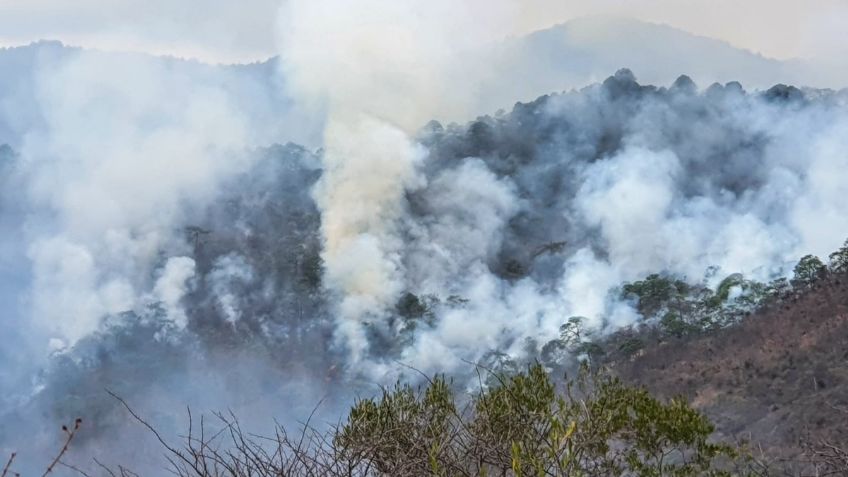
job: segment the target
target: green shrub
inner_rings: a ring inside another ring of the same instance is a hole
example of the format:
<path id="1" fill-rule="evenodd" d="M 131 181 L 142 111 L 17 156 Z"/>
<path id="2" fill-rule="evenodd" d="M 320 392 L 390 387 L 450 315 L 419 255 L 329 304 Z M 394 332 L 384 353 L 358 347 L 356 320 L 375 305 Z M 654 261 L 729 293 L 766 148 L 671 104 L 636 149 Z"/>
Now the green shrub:
<path id="1" fill-rule="evenodd" d="M 662 402 L 643 389 L 629 387 L 616 378 L 582 369 L 578 377 L 559 392 L 541 365 L 533 365 L 526 372 L 498 377 L 498 385 L 481 391 L 461 411 L 445 380 L 440 378 L 416 393 L 408 386 L 400 385 L 378 398 L 358 401 L 335 441 L 345 453 L 359 455 L 382 475 L 414 475 L 617 476 L 621 475 L 662 476 L 727 475 L 722 467 L 739 455 L 732 446 L 709 441 L 714 428 L 706 418 L 680 398 Z"/>

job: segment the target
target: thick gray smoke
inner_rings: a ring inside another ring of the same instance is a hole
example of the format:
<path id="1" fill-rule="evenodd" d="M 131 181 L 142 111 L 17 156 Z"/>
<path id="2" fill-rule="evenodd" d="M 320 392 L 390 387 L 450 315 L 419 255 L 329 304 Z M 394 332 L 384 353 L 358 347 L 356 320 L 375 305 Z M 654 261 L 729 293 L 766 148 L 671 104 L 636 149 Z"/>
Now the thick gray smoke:
<path id="1" fill-rule="evenodd" d="M 419 296 L 434 295 L 440 302 L 433 325 L 416 330 L 412 343 L 401 351 L 402 360 L 430 372 L 454 369 L 466 360 L 476 361 L 485 350 L 499 350 L 518 357 L 529 346 L 552 339 L 568 316 L 583 315 L 595 329 L 610 329 L 633 323 L 636 315 L 627 305 L 607 299 L 610 288 L 653 272 L 668 272 L 698 283 L 709 266 L 719 267 L 718 279 L 736 271 L 761 279 L 788 273 L 797 258 L 805 253 L 826 254 L 848 236 L 848 217 L 839 204 L 846 187 L 846 95 L 777 86 L 763 93 L 746 94 L 739 84 L 715 85 L 700 93 L 686 76 L 667 89 L 639 85 L 630 72 L 623 69 L 600 85 L 519 105 L 509 114 L 481 118 L 463 127 L 432 124 L 420 137 L 430 154 L 424 162 L 429 186 L 410 193 L 405 288 Z M 464 298 L 461 307 L 444 303 L 450 295 Z"/>
<path id="2" fill-rule="evenodd" d="M 409 372 L 398 361 L 426 372 L 457 372 L 497 351 L 517 360 L 533 357 L 571 315 L 585 316 L 589 327 L 602 333 L 637 322 L 638 312 L 609 292 L 623 282 L 664 270 L 699 283 L 710 266 L 759 278 L 785 275 L 800 255 L 835 250 L 848 235 L 848 213 L 842 205 L 848 189 L 848 99 L 844 93 L 781 86 L 747 94 L 737 82 L 700 89 L 684 76 L 668 88 L 640 85 L 627 69 L 582 90 L 546 96 L 463 124 L 430 123 L 413 134 L 406 132 L 415 114 L 392 118 L 391 109 L 369 110 L 342 97 L 309 96 L 310 103 L 324 103 L 330 115 L 320 150 L 271 143 L 291 133 L 270 108 L 291 111 L 288 100 L 250 97 L 245 78 L 220 83 L 211 71 L 185 72 L 169 62 L 108 60 L 114 75 L 104 75 L 103 56 L 81 53 L 68 60 L 50 60 L 29 88 L 37 111 L 26 124 L 7 120 L 10 147 L 0 147 L 2 300 L 8 307 L 0 322 L 5 342 L 0 353 L 0 453 L 23 445 L 21 462 L 37 462 L 57 441 L 55 426 L 81 415 L 89 432 L 70 457 L 84 459 L 93 454 L 111 463 L 139 462 L 147 444 L 121 445 L 122 437 L 137 442 L 106 387 L 127 398 L 170 436 L 182 431 L 185 404 L 202 411 L 228 408 L 261 426 L 273 415 L 289 423 L 306 416 L 320 398 L 329 397 L 327 417 L 335 418 L 351 396 Z"/>
<path id="3" fill-rule="evenodd" d="M 0 103 L 0 134 L 5 145 L 0 150 L 2 178 L 2 296 L 4 312 L 0 327 L 4 341 L 0 355 L 0 405 L 5 419 L 0 431 L 3 451 L 22 444 L 17 437 L 26 429 L 29 436 L 21 455 L 35 464 L 57 440 L 56 425 L 77 415 L 90 416 L 91 435 L 103 434 L 110 422 L 101 413 L 115 404 L 104 400 L 104 387 L 117 388 L 148 402 L 174 397 L 174 411 L 191 402 L 217 407 L 259 405 L 225 397 L 225 390 L 282 386 L 279 374 L 243 371 L 260 368 L 277 358 L 239 346 L 250 338 L 227 339 L 225 344 L 199 344 L 192 336 L 198 309 L 186 309 L 184 302 L 201 285 L 210 287 L 196 302 L 226 311 L 229 322 L 236 322 L 250 295 L 241 291 L 255 285 L 257 295 L 277 292 L 268 282 L 253 282 L 252 265 L 234 252 L 206 259 L 200 250 L 209 238 L 203 222 L 212 220 L 209 204 L 243 197 L 260 221 L 270 198 L 249 193 L 272 193 L 278 176 L 267 157 L 287 154 L 258 148 L 286 138 L 315 143 L 320 136 L 320 112 L 308 117 L 296 108 L 278 76 L 276 63 L 221 67 L 140 55 L 110 54 L 66 48 L 53 42 L 3 52 L 4 72 Z M 223 191 L 247 172 L 276 181 L 264 187 L 234 187 L 229 197 Z M 221 219 L 235 239 L 245 240 L 252 227 L 232 228 L 246 217 L 240 212 Z M 298 181 L 288 196 L 308 198 L 309 173 L 285 178 Z M 316 316 L 306 295 L 300 295 L 300 315 Z M 311 242 L 292 238 L 291 246 L 306 251 Z M 233 350 L 214 359 L 211 349 Z M 247 384 L 228 383 L 227 379 L 242 376 Z M 294 370 L 288 388 L 297 387 Z M 179 382 L 192 382 L 190 386 L 174 388 Z M 298 213 L 307 213 L 310 208 L 297 206 Z M 133 365 L 157 362 L 153 368 Z"/>

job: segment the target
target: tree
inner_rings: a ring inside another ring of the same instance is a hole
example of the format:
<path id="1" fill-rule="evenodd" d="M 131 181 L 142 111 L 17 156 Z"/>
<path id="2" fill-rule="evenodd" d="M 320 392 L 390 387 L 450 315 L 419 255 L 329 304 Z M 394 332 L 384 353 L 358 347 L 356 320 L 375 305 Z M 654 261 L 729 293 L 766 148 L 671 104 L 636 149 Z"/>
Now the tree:
<path id="1" fill-rule="evenodd" d="M 689 323 L 678 313 L 668 312 L 663 317 L 660 322 L 660 328 L 667 334 L 679 338 L 701 331 L 699 327 Z"/>
<path id="2" fill-rule="evenodd" d="M 827 271 L 827 269 L 821 260 L 817 257 L 813 255 L 807 255 L 802 257 L 794 269 L 794 276 L 792 280 L 793 286 L 804 288 L 809 287 L 825 275 Z"/>
<path id="3" fill-rule="evenodd" d="M 830 270 L 834 273 L 844 273 L 848 272 L 848 240 L 847 240 L 840 249 L 830 254 L 829 259 Z"/>
<path id="4" fill-rule="evenodd" d="M 405 319 L 409 320 L 413 320 L 424 317 L 426 314 L 431 313 L 430 309 L 425 302 L 421 300 L 418 296 L 407 291 L 399 300 L 396 305 L 396 310 L 399 315 Z"/>
<path id="5" fill-rule="evenodd" d="M 652 274 L 642 280 L 631 283 L 625 283 L 622 288 L 621 298 L 635 301 L 637 311 L 645 318 L 653 317 L 662 311 L 671 308 L 677 308 L 681 306 L 690 290 L 690 286 L 681 280 L 657 274 Z"/>
<path id="6" fill-rule="evenodd" d="M 454 417 L 456 413 L 453 396 L 445 379 L 437 376 L 419 396 L 409 384 L 397 384 L 393 390 L 384 390 L 381 399 L 361 399 L 351 409 L 347 422 L 334 438 L 334 442 L 345 455 L 361 455 L 383 475 L 427 475 L 431 473 L 438 475 L 453 468 L 449 463 L 449 457 L 442 454 L 452 442 L 456 433 Z"/>
<path id="7" fill-rule="evenodd" d="M 585 329 L 585 323 L 588 319 L 581 316 L 571 316 L 559 329 L 559 337 L 546 343 L 542 348 L 540 356 L 543 362 L 550 365 L 559 365 L 570 359 L 574 356 L 584 355 L 589 358 L 592 357 L 587 346 L 590 342 L 586 340 L 592 336 L 591 331 Z"/>
<path id="8" fill-rule="evenodd" d="M 573 316 L 568 318 L 567 322 L 560 327 L 560 340 L 568 346 L 572 346 L 577 345 L 583 341 L 583 330 L 584 324 L 587 320 L 587 318 L 580 316 Z"/>
<path id="9" fill-rule="evenodd" d="M 788 281 L 785 277 L 780 277 L 770 282 L 766 285 L 765 293 L 767 297 L 779 298 L 790 290 L 791 286 Z"/>

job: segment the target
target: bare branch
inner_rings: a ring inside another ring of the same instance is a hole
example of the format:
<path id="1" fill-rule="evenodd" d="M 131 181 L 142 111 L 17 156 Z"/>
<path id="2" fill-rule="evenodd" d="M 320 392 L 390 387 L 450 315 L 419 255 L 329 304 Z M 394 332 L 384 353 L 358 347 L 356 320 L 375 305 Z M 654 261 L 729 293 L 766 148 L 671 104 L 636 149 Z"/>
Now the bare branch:
<path id="1" fill-rule="evenodd" d="M 68 429 L 67 426 L 62 425 L 62 430 L 68 435 L 59 453 L 50 464 L 45 471 L 42 477 L 44 477 L 51 473 L 59 462 L 64 454 L 68 451 L 70 444 L 78 431 L 82 422 L 81 418 L 77 418 L 72 429 Z"/>

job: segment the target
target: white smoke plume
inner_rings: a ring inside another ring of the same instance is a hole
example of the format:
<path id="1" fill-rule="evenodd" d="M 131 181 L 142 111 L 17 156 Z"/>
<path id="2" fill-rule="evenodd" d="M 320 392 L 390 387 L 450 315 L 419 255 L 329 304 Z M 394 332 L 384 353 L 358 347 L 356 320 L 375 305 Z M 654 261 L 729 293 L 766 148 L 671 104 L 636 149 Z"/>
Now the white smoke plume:
<path id="1" fill-rule="evenodd" d="M 153 288 L 153 300 L 157 303 L 161 303 L 170 319 L 180 328 L 185 328 L 187 324 L 187 317 L 180 303 L 190 287 L 189 281 L 195 276 L 195 261 L 188 257 L 173 257 L 167 261 Z"/>
<path id="2" fill-rule="evenodd" d="M 492 33 L 504 31 L 504 22 L 518 5 L 512 2 L 426 2 L 377 0 L 314 2 L 295 0 L 286 2 L 280 12 L 283 71 L 308 101 L 326 105 L 330 114 L 324 138 L 324 175 L 315 192 L 322 216 L 327 285 L 341 294 L 339 331 L 357 362 L 366 348 L 365 327 L 368 320 L 385 320 L 384 310 L 394 304 L 405 287 L 400 252 L 403 243 L 398 221 L 405 212 L 405 194 L 424 185 L 417 168 L 425 153 L 407 134 L 437 114 L 454 114 L 467 110 L 468 90 L 454 88 L 458 71 L 456 49 L 467 50 L 491 39 Z M 482 21 L 470 23 L 466 20 L 474 13 L 486 16 Z"/>
<path id="3" fill-rule="evenodd" d="M 393 304 L 403 289 L 403 267 L 400 254 L 404 240 L 399 236 L 398 221 L 405 213 L 405 192 L 424 185 L 415 168 L 424 154 L 400 129 L 366 116 L 346 122 L 333 115 L 329 121 L 325 143 L 323 178 L 315 190 L 316 202 L 321 209 L 327 285 L 343 294 L 339 310 L 339 330 L 351 350 L 354 361 L 358 361 L 368 346 L 362 326 L 365 319 L 380 319 L 385 308 Z"/>

